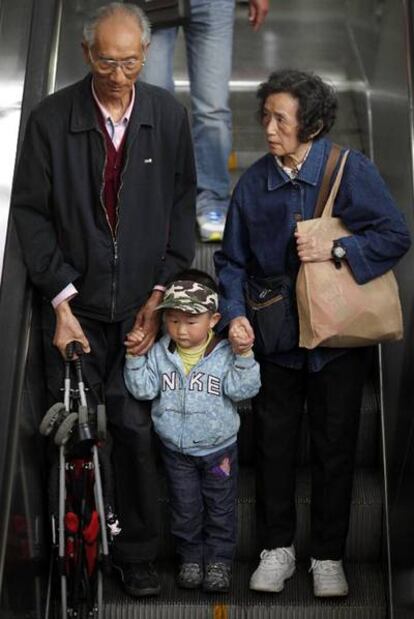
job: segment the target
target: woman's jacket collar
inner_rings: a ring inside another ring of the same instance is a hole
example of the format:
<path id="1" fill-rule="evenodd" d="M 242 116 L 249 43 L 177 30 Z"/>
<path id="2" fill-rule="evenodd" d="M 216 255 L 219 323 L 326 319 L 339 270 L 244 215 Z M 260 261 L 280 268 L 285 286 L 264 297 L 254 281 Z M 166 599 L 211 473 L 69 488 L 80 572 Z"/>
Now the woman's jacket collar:
<path id="1" fill-rule="evenodd" d="M 307 183 L 311 185 L 316 186 L 320 178 L 322 168 L 325 164 L 330 144 L 328 139 L 322 138 L 313 142 L 311 149 L 298 175 L 294 180 L 294 182 L 298 181 Z M 283 186 L 293 181 L 289 177 L 278 165 L 273 155 L 269 153 L 267 156 L 267 187 L 270 192 Z"/>

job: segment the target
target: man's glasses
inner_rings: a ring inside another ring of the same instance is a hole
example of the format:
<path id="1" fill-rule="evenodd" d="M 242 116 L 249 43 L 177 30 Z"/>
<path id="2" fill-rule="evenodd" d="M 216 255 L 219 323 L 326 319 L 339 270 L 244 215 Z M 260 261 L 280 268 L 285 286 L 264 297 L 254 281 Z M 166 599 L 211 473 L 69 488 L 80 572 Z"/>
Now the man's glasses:
<path id="1" fill-rule="evenodd" d="M 132 75 L 139 69 L 143 62 L 141 58 L 130 58 L 123 60 L 117 60 L 98 56 L 97 59 L 93 57 L 91 52 L 89 49 L 89 57 L 91 62 L 99 73 L 103 75 L 108 75 L 114 72 L 119 67 L 126 76 Z"/>

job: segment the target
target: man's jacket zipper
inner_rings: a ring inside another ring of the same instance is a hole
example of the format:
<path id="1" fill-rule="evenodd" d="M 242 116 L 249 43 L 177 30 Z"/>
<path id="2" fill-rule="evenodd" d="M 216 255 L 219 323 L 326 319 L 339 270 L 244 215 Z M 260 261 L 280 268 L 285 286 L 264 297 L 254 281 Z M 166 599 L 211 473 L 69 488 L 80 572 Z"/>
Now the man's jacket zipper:
<path id="1" fill-rule="evenodd" d="M 117 283 L 116 278 L 118 258 L 118 243 L 117 236 L 119 224 L 119 214 L 120 210 L 119 206 L 120 202 L 120 194 L 123 183 L 123 179 L 128 159 L 128 153 L 126 154 L 125 161 L 121 174 L 120 184 L 117 196 L 116 213 L 115 230 L 113 231 L 108 218 L 107 210 L 104 203 L 103 195 L 105 183 L 105 173 L 107 162 L 107 150 L 104 136 L 101 130 L 98 130 L 102 137 L 105 154 L 104 164 L 102 174 L 102 183 L 100 193 L 100 203 L 103 209 L 106 221 L 111 235 L 113 246 L 113 266 L 111 290 L 111 306 L 110 317 L 112 321 L 115 315 L 115 311 L 117 288 Z"/>

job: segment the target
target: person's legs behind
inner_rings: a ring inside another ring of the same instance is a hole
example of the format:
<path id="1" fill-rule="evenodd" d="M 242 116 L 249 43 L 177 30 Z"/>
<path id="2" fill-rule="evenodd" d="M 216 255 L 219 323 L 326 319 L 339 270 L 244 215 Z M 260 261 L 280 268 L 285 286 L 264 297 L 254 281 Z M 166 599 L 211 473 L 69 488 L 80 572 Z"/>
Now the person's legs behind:
<path id="1" fill-rule="evenodd" d="M 156 29 L 152 34 L 151 43 L 146 55 L 143 68 L 140 74 L 139 79 L 153 85 L 159 86 L 168 90 L 174 94 L 173 64 L 175 44 L 177 35 L 177 28 Z"/>
<path id="2" fill-rule="evenodd" d="M 234 0 L 191 0 L 191 19 L 185 30 L 188 66 L 190 79 L 193 135 L 196 161 L 198 194 L 197 203 L 197 218 L 201 241 L 218 241 L 222 239 L 230 192 L 230 179 L 228 169 L 228 161 L 232 144 L 232 135 L 231 112 L 229 105 L 229 84 L 231 76 L 234 17 Z"/>

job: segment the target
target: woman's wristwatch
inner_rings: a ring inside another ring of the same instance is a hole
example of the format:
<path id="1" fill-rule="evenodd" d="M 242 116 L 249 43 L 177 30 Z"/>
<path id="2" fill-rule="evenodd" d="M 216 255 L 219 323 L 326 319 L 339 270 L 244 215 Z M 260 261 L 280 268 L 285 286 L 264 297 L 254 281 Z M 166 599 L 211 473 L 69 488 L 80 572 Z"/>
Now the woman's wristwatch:
<path id="1" fill-rule="evenodd" d="M 333 242 L 333 246 L 331 251 L 331 255 L 333 260 L 335 264 L 335 267 L 339 269 L 341 266 L 341 262 L 346 256 L 346 250 L 340 242 L 341 241 L 334 240 Z"/>

